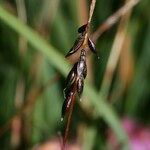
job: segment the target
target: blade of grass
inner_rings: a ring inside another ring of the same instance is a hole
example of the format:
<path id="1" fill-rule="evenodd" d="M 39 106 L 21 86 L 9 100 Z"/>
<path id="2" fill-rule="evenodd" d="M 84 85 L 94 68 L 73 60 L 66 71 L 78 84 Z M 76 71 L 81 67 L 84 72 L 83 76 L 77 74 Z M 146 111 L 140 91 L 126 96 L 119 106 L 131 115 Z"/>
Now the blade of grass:
<path id="1" fill-rule="evenodd" d="M 125 108 L 128 115 L 134 116 L 135 115 L 136 117 L 137 108 L 139 111 L 139 106 L 141 106 L 141 101 L 143 94 L 146 90 L 146 84 L 150 85 L 149 84 L 148 79 L 147 81 L 148 76 L 146 75 L 149 69 L 148 69 L 150 66 L 149 58 L 150 56 L 149 44 L 150 36 L 150 18 L 149 21 L 149 25 L 146 31 L 145 32 L 147 33 L 145 39 L 147 40 L 144 40 L 144 44 L 142 48 L 142 52 L 140 58 L 138 60 L 137 66 L 135 71 L 134 78 L 132 82 L 131 87 L 130 87 L 126 102 L 126 104 Z M 145 100 L 144 98 L 143 100 Z"/>
<path id="2" fill-rule="evenodd" d="M 106 72 L 105 70 L 103 81 L 101 87 L 100 93 L 102 92 L 107 99 L 111 85 L 114 73 L 118 63 L 120 56 L 121 52 L 122 54 L 123 44 L 124 44 L 127 32 L 128 25 L 130 17 L 131 11 L 130 9 L 127 14 L 121 17 L 121 20 L 119 24 L 117 33 L 116 34 L 112 48 L 110 52 L 110 53 L 106 67 Z M 128 3 L 127 1 L 126 3 Z"/>
<path id="3" fill-rule="evenodd" d="M 87 129 L 86 130 L 84 137 L 85 140 L 83 141 L 83 145 L 82 149 L 85 150 L 91 150 L 93 147 L 94 142 L 93 141 L 95 140 L 96 134 L 96 129 L 92 127 Z"/>
<path id="4" fill-rule="evenodd" d="M 4 9 L 1 6 L 0 9 L 0 16 L 1 20 L 11 27 L 12 28 L 17 32 L 26 38 L 28 41 L 33 47 L 41 52 L 46 56 L 51 63 L 53 65 L 64 75 L 66 75 L 67 71 L 69 71 L 69 66 L 67 62 L 66 62 L 64 57 L 53 47 L 47 43 L 44 39 L 39 36 L 37 32 L 34 31 L 30 28 L 25 25 L 20 21 L 14 17 Z M 62 65 L 63 64 L 65 65 Z"/>
<path id="5" fill-rule="evenodd" d="M 32 29 L 25 25 L 12 15 L 3 8 L 0 5 L 0 20 L 6 24 L 18 33 L 25 37 L 32 46 L 39 51 L 48 59 L 51 64 L 55 67 L 64 75 L 65 75 L 68 73 L 69 65 L 64 59 L 63 55 L 60 54 L 55 48 L 50 45 L 34 31 Z M 90 101 L 95 107 L 99 116 L 103 117 L 103 118 L 109 125 L 114 131 L 120 143 L 123 144 L 124 148 L 125 149 L 129 149 L 128 146 L 128 139 L 123 129 L 122 128 L 118 118 L 112 107 L 103 100 L 103 97 L 99 96 L 98 94 L 91 85 L 87 84 L 86 83 L 85 90 L 85 94 L 89 97 Z"/>
<path id="6" fill-rule="evenodd" d="M 121 17 L 125 15 L 126 13 L 130 11 L 130 9 L 131 9 L 141 0 L 131 0 L 128 2 L 113 14 L 106 19 L 107 20 L 103 22 L 93 34 L 92 36 L 92 40 L 96 43 L 99 37 L 106 31 L 110 28 L 116 23 L 117 23 L 120 18 Z"/>

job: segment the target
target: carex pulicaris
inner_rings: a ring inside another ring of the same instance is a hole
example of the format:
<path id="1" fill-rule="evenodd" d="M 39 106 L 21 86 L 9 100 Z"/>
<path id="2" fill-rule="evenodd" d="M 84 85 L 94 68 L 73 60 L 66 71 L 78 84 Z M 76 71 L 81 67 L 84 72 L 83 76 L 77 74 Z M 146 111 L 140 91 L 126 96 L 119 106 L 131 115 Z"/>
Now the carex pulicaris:
<path id="1" fill-rule="evenodd" d="M 70 56 L 76 52 L 80 49 L 82 49 L 83 44 L 85 39 L 85 36 L 87 32 L 89 25 L 88 24 L 84 24 L 84 25 L 78 28 L 78 36 L 74 43 L 72 47 L 69 51 L 65 57 L 69 57 Z M 98 58 L 99 58 L 97 54 L 96 48 L 95 45 L 92 40 L 88 37 L 87 44 L 87 45 L 92 52 L 96 54 Z"/>
<path id="2" fill-rule="evenodd" d="M 71 102 L 72 104 L 72 99 L 73 95 L 79 94 L 78 95 L 78 97 L 81 98 L 83 91 L 84 84 L 84 80 L 86 77 L 87 73 L 86 56 L 86 52 L 85 50 L 81 50 L 80 58 L 79 59 L 73 66 L 68 75 L 66 79 L 66 82 L 65 86 L 66 86 L 64 90 L 64 98 L 65 98 L 62 109 L 62 120 L 64 116 L 67 113 L 70 108 Z"/>
<path id="3" fill-rule="evenodd" d="M 75 96 L 78 95 L 78 96 L 80 100 L 83 92 L 84 84 L 84 80 L 86 77 L 87 73 L 86 56 L 87 49 L 89 49 L 94 53 L 97 55 L 97 51 L 96 50 L 95 45 L 92 40 L 88 37 L 88 32 L 89 24 L 87 23 L 78 28 L 78 36 L 74 43 L 72 47 L 69 51 L 65 57 L 68 57 L 74 54 L 78 51 L 80 52 L 80 56 L 79 57 L 73 66 L 68 75 L 66 79 L 65 87 L 64 92 L 64 97 L 65 99 L 63 103 L 62 110 L 62 116 L 61 120 L 63 120 L 63 119 L 66 114 L 70 109 L 71 105 L 73 102 Z"/>

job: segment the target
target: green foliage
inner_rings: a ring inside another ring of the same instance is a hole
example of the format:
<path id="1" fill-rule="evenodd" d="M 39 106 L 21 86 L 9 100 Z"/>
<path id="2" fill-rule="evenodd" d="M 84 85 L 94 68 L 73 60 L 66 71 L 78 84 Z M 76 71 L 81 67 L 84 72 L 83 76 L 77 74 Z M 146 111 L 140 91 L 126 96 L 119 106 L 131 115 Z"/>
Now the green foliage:
<path id="1" fill-rule="evenodd" d="M 18 111 L 15 101 L 18 81 L 21 77 L 23 80 L 24 91 L 22 104 L 28 102 L 28 97 L 31 90 L 38 89 L 45 86 L 55 75 L 59 73 L 64 76 L 51 85 L 46 86 L 43 91 L 35 99 L 35 103 L 31 105 L 31 110 L 24 116 L 25 125 L 29 125 L 30 129 L 24 127 L 25 131 L 29 131 L 27 139 L 20 144 L 24 143 L 29 147 L 47 140 L 55 136 L 56 137 L 58 131 L 63 130 L 64 126 L 60 121 L 61 111 L 61 106 L 64 100 L 63 96 L 64 78 L 67 74 L 71 65 L 65 60 L 64 56 L 72 45 L 76 36 L 76 30 L 79 25 L 77 2 L 61 1 L 57 0 L 58 5 L 55 11 L 54 7 L 53 10 L 52 15 L 45 16 L 45 12 L 50 13 L 51 5 L 43 5 L 46 4 L 53 4 L 54 2 L 47 0 L 39 1 L 33 0 L 29 0 L 25 2 L 27 14 L 27 24 L 21 22 L 18 17 L 12 14 L 13 11 L 17 12 L 16 3 L 12 4 L 6 9 L 6 3 L 1 3 L 0 8 L 0 130 L 4 130 L 3 127 L 5 127 L 9 121 Z M 94 84 L 85 83 L 84 95 L 88 98 L 88 102 L 95 110 L 93 114 L 89 115 L 95 119 L 87 129 L 87 135 L 84 139 L 84 148 L 87 149 L 87 146 L 101 149 L 107 146 L 105 131 L 101 130 L 102 135 L 96 134 L 98 128 L 99 118 L 102 118 L 105 122 L 114 132 L 119 142 L 124 145 L 123 148 L 128 150 L 128 138 L 121 126 L 120 117 L 128 115 L 148 124 L 150 121 L 148 114 L 148 106 L 150 106 L 149 99 L 150 94 L 149 89 L 149 84 L 150 80 L 149 73 L 150 63 L 149 59 L 150 53 L 149 47 L 150 33 L 150 21 L 147 13 L 141 13 L 143 9 L 148 12 L 148 5 L 144 6 L 144 2 L 140 2 L 140 3 L 133 12 L 128 30 L 131 38 L 134 58 L 132 58 L 135 63 L 133 78 L 124 94 L 119 97 L 113 97 L 118 100 L 113 104 L 109 104 L 103 96 L 104 92 L 99 95 L 98 89 L 102 80 L 109 54 L 116 31 L 116 25 L 102 36 L 97 43 L 97 49 L 100 50 L 100 55 L 101 59 L 97 60 L 95 56 L 93 56 L 93 64 L 94 68 L 92 71 L 94 78 Z M 107 0 L 107 2 L 102 0 L 97 2 L 96 9 L 94 13 L 92 24 L 94 30 L 98 27 L 101 22 L 105 20 L 107 16 L 111 15 L 121 4 L 121 3 L 114 1 Z M 11 138 L 10 130 L 6 130 L 2 135 L 0 131 L 0 149 L 8 149 L 11 145 L 9 138 Z M 119 68 L 117 68 L 110 92 L 110 97 L 113 90 L 114 94 L 118 92 L 116 87 L 120 87 L 120 76 L 118 73 Z M 24 37 L 28 41 L 26 52 L 22 55 L 19 48 L 19 37 Z M 76 114 L 74 116 L 75 122 L 81 123 Z M 84 108 L 77 107 L 73 108 L 79 110 Z M 88 125 L 89 123 L 85 120 L 84 124 Z M 99 143 L 98 139 L 100 139 L 101 146 L 97 144 Z M 141 15 L 144 19 L 141 21 Z M 40 30 L 40 34 L 36 32 Z M 81 103 L 85 103 L 84 99 Z M 41 21 L 41 18 L 46 21 Z M 50 18 L 50 21 L 45 20 Z"/>

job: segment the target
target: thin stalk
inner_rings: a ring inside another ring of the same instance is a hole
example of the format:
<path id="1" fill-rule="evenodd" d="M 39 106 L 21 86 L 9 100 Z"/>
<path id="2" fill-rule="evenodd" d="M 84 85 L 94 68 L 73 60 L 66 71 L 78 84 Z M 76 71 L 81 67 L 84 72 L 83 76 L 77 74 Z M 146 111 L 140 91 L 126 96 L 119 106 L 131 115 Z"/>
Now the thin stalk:
<path id="1" fill-rule="evenodd" d="M 85 35 L 85 39 L 83 45 L 83 49 L 86 49 L 87 45 L 88 35 L 90 28 L 89 29 L 91 21 L 93 14 L 95 8 L 96 0 L 92 0 L 90 5 L 90 9 L 88 21 L 87 24 L 88 22 L 87 33 Z"/>
<path id="2" fill-rule="evenodd" d="M 90 10 L 88 22 L 90 25 L 91 21 L 93 14 L 95 8 L 96 0 L 92 0 L 90 7 Z"/>

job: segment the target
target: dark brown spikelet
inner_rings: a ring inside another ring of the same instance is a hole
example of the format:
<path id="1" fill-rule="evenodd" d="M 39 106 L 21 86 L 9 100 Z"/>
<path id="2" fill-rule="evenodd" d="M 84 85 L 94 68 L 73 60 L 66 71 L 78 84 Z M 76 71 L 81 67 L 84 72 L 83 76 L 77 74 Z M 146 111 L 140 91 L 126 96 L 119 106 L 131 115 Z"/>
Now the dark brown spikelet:
<path id="1" fill-rule="evenodd" d="M 86 31 L 87 27 L 88 24 L 86 24 L 82 25 L 82 26 L 78 28 L 78 33 L 84 33 Z"/>
<path id="2" fill-rule="evenodd" d="M 66 86 L 63 92 L 64 92 L 64 96 L 65 100 L 63 103 L 62 110 L 62 116 L 61 120 L 63 120 L 64 117 L 69 110 L 72 102 L 73 96 L 74 95 L 77 93 L 79 97 L 80 98 L 81 98 L 83 91 L 84 84 L 84 80 L 87 74 L 86 56 L 86 51 L 82 49 L 81 52 L 79 60 L 76 62 L 70 71 L 66 79 Z"/>
<path id="3" fill-rule="evenodd" d="M 80 58 L 77 65 L 77 76 L 79 76 L 79 77 L 83 75 L 84 79 L 85 78 L 87 74 L 87 70 L 86 59 L 86 51 L 85 50 L 81 50 L 81 53 Z"/>
<path id="4" fill-rule="evenodd" d="M 86 52 L 85 48 L 89 48 L 91 51 L 97 55 L 97 51 L 96 50 L 95 45 L 92 41 L 88 36 L 88 28 L 89 24 L 87 23 L 78 28 L 78 37 L 75 42 L 73 46 L 70 50 L 66 55 L 65 57 L 68 57 L 72 55 L 78 51 L 79 50 L 81 50 L 80 58 L 78 60 L 73 66 L 68 75 L 66 79 L 66 83 L 65 86 L 66 86 L 63 92 L 64 92 L 64 96 L 65 100 L 62 107 L 62 118 L 63 118 L 69 109 L 72 102 L 73 97 L 72 95 L 78 94 L 79 100 L 81 97 L 83 92 L 84 84 L 84 79 L 86 78 L 87 74 L 86 56 Z M 86 37 L 87 39 L 84 38 Z"/>
<path id="5" fill-rule="evenodd" d="M 82 26 L 78 28 L 78 33 L 79 33 L 78 37 L 75 42 L 73 46 L 66 55 L 65 57 L 68 57 L 78 51 L 82 46 L 84 42 L 86 33 L 87 33 L 88 28 L 88 24 L 86 24 L 82 25 Z M 97 55 L 97 56 L 99 60 L 99 57 L 97 53 L 95 45 L 92 40 L 88 37 L 87 44 L 87 45 L 91 51 Z"/>
<path id="6" fill-rule="evenodd" d="M 72 85 L 76 78 L 76 77 L 77 63 L 75 63 L 73 67 L 69 73 L 66 79 L 66 87 L 70 86 L 71 85 Z"/>
<path id="7" fill-rule="evenodd" d="M 97 55 L 97 56 L 99 60 L 99 57 L 97 53 L 95 45 L 91 39 L 89 37 L 88 40 L 88 45 L 91 51 Z"/>
<path id="8" fill-rule="evenodd" d="M 88 24 L 84 24 L 84 25 L 78 28 L 78 33 L 79 33 L 78 37 L 73 45 L 73 46 L 69 51 L 65 57 L 68 57 L 76 52 L 80 49 L 83 44 L 85 37 L 85 35 L 87 31 Z"/>
<path id="9" fill-rule="evenodd" d="M 86 77 L 87 73 L 86 57 L 86 51 L 85 50 L 81 50 L 81 53 L 80 58 L 78 62 L 77 69 L 77 92 L 80 99 L 81 97 L 83 92 L 84 82 L 84 78 Z"/>
<path id="10" fill-rule="evenodd" d="M 82 45 L 84 41 L 84 36 L 80 35 L 79 36 L 76 40 L 73 46 L 70 50 L 65 57 L 68 57 L 73 54 L 77 51 L 79 50 Z"/>

